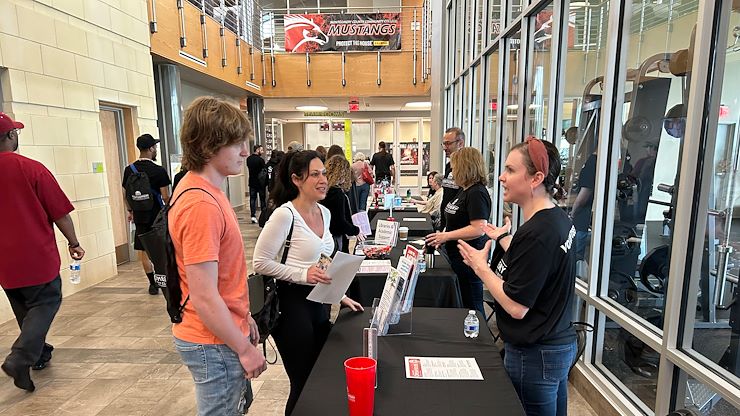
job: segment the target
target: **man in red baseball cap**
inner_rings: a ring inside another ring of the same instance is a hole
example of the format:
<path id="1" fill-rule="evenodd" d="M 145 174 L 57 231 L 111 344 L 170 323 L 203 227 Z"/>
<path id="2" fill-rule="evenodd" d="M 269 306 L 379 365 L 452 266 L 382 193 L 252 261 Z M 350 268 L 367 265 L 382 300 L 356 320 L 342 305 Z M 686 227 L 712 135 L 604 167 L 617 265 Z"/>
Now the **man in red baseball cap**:
<path id="1" fill-rule="evenodd" d="M 18 148 L 19 135 L 24 126 L 0 111 L 0 175 L 3 179 L 3 185 L 0 190 L 0 225 L 5 237 L 0 239 L 0 284 L 12 308 L 21 331 L 1 367 L 4 372 L 14 379 L 15 386 L 33 392 L 35 387 L 30 377 L 30 368 L 43 369 L 51 358 L 52 346 L 45 343 L 46 335 L 62 301 L 60 270 L 61 262 L 53 228 L 54 223 L 67 240 L 70 256 L 78 261 L 86 254 L 80 245 L 69 213 L 74 209 L 50 171 L 40 163 L 15 153 Z"/>

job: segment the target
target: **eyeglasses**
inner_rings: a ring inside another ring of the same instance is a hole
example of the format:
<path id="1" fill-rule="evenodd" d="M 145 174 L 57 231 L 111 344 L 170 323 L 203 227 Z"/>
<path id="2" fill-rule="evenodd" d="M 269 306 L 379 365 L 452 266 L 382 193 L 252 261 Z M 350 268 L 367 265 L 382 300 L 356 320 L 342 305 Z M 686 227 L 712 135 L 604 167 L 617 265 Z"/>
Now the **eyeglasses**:
<path id="1" fill-rule="evenodd" d="M 458 140 L 453 140 L 455 141 L 443 141 L 442 143 L 444 147 L 448 147 L 453 145 L 454 144 L 458 142 Z"/>

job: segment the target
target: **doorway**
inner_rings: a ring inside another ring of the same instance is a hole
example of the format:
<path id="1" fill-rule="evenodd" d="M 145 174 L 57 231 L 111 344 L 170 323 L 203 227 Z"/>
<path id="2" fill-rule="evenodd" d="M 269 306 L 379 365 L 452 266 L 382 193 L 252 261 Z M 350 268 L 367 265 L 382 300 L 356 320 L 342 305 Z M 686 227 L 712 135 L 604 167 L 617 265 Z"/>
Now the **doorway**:
<path id="1" fill-rule="evenodd" d="M 127 211 L 122 190 L 122 173 L 130 158 L 127 152 L 125 126 L 124 119 L 124 109 L 100 105 L 99 118 L 101 122 L 107 181 L 108 185 L 114 243 L 117 264 L 121 264 L 135 259 L 132 244 L 130 226 L 127 220 Z"/>
<path id="2" fill-rule="evenodd" d="M 426 176 L 429 171 L 431 145 L 430 130 L 430 123 L 428 119 L 418 118 L 397 118 L 385 120 L 374 120 L 373 125 L 374 151 L 377 151 L 377 146 L 380 141 L 386 142 L 396 164 L 395 182 L 398 186 L 398 192 L 404 195 L 408 189 L 415 195 L 420 195 L 423 188 L 427 186 Z"/>

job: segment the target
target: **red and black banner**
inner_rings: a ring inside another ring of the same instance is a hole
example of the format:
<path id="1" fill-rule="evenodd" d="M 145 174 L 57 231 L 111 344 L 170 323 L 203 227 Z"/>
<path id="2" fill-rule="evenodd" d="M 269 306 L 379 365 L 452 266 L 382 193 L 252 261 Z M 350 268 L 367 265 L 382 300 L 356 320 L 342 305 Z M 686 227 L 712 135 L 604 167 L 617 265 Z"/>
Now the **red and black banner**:
<path id="1" fill-rule="evenodd" d="M 366 14 L 290 14 L 284 16 L 285 42 L 285 52 L 292 52 L 355 51 L 401 50 L 401 20 L 400 13 L 368 13 Z"/>

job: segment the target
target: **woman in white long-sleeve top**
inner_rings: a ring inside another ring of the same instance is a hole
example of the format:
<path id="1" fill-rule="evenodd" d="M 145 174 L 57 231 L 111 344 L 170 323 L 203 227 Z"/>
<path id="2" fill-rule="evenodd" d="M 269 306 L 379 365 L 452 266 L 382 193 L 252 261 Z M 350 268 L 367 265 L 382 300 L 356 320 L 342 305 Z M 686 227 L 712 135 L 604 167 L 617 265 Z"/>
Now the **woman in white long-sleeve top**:
<path id="1" fill-rule="evenodd" d="M 290 415 L 330 330 L 329 307 L 306 299 L 315 284 L 330 284 L 330 279 L 317 263 L 322 254 L 330 256 L 334 253 L 335 242 L 329 230 L 331 212 L 317 202 L 326 197 L 328 186 L 325 167 L 316 151 L 288 152 L 279 165 L 277 179 L 269 197 L 277 208 L 268 220 L 257 241 L 254 252 L 253 267 L 256 273 L 272 276 L 278 279 L 278 295 L 281 312 L 277 327 L 272 333 L 290 381 L 290 393 L 286 406 L 285 414 Z M 293 231 L 285 264 L 279 263 L 292 225 Z M 361 306 L 346 296 L 341 303 L 355 311 L 362 310 Z"/>

